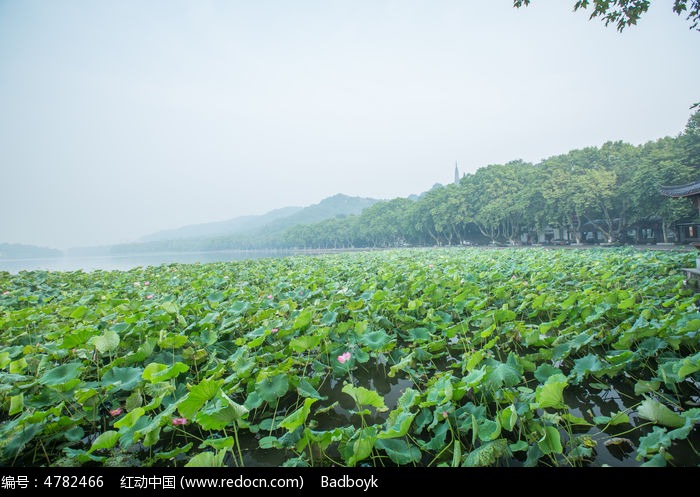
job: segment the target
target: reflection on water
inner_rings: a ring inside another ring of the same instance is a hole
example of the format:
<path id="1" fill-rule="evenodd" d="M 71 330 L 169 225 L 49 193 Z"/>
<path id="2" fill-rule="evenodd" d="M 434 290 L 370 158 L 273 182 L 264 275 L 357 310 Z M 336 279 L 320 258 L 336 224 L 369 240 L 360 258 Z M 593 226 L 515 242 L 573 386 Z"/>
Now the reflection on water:
<path id="1" fill-rule="evenodd" d="M 358 409 L 350 396 L 342 392 L 344 384 L 351 381 L 355 386 L 360 386 L 375 391 L 383 398 L 388 410 L 384 412 L 378 412 L 370 406 L 371 414 L 365 416 L 365 421 L 368 425 L 384 423 L 390 411 L 396 407 L 398 400 L 406 388 L 413 385 L 412 380 L 387 377 L 388 370 L 381 364 L 371 364 L 365 368 L 358 368 L 353 371 L 351 376 L 339 379 L 330 378 L 318 390 L 321 395 L 328 399 L 314 403 L 309 419 L 315 422 L 314 430 L 319 431 L 332 430 L 339 427 L 352 426 L 359 429 L 362 425 L 362 419 L 353 412 Z M 245 466 L 277 467 L 296 455 L 292 452 L 280 449 L 260 449 L 258 440 L 269 433 L 253 434 L 249 432 L 241 432 L 239 436 Z M 332 457 L 340 457 L 332 446 L 327 453 Z M 321 414 L 317 411 L 330 406 L 334 407 Z M 281 436 L 284 430 L 273 431 L 273 435 Z M 277 415 L 284 416 L 284 409 Z M 322 459 L 315 462 L 324 463 Z"/>
<path id="2" fill-rule="evenodd" d="M 341 391 L 345 383 L 352 382 L 354 386 L 360 386 L 376 392 L 383 397 L 388 411 L 378 412 L 373 408 L 369 408 L 372 414 L 364 416 L 367 424 L 383 424 L 390 411 L 395 408 L 398 400 L 406 388 L 412 386 L 413 382 L 408 379 L 402 379 L 397 377 L 391 378 L 387 376 L 388 370 L 381 364 L 376 363 L 364 369 L 354 369 L 352 376 L 338 380 L 333 378 L 319 389 L 320 394 L 329 398 L 323 405 L 329 405 L 336 403 L 333 409 L 314 419 L 318 422 L 318 430 L 331 430 L 337 427 L 352 425 L 359 428 L 362 424 L 361 418 L 353 412 L 358 409 L 352 397 Z"/>
<path id="3" fill-rule="evenodd" d="M 628 379 L 616 378 L 604 389 L 571 385 L 564 390 L 565 401 L 569 407 L 569 413 L 591 422 L 595 416 L 611 416 L 621 411 L 628 415 L 630 422 L 606 428 L 606 433 L 601 431 L 602 426 L 572 426 L 572 435 L 576 437 L 586 436 L 597 442 L 590 459 L 582 462 L 584 466 L 638 467 L 645 461 L 636 459 L 640 439 L 651 432 L 653 426 L 637 416 L 636 411 L 642 398 L 634 393 L 634 383 Z M 328 398 L 313 405 L 309 419 L 315 423 L 314 430 L 323 431 L 347 426 L 362 427 L 362 419 L 354 412 L 358 409 L 350 396 L 342 392 L 343 385 L 350 380 L 356 386 L 361 386 L 374 391 L 384 398 L 388 411 L 379 413 L 373 408 L 369 408 L 370 414 L 365 416 L 366 425 L 383 424 L 391 410 L 395 409 L 399 398 L 406 388 L 413 386 L 413 381 L 403 378 L 389 378 L 382 364 L 375 363 L 364 370 L 354 370 L 352 376 L 336 379 L 330 378 L 318 388 L 319 393 Z M 258 444 L 259 436 L 248 433 L 241 438 L 241 445 L 244 449 L 244 463 L 251 466 L 279 466 L 288 459 L 297 455 L 290 451 L 274 449 L 260 449 Z M 693 447 L 700 447 L 700 433 L 697 429 L 692 431 L 687 439 L 674 441 L 668 452 L 673 458 L 670 465 L 682 467 L 697 465 L 697 455 Z M 498 463 L 511 468 L 523 465 L 525 453 L 515 453 L 512 458 Z M 335 447 L 330 447 L 327 454 L 331 457 L 341 459 Z M 562 444 L 566 446 L 568 435 L 566 430 L 562 430 Z M 281 437 L 283 429 L 273 433 Z M 560 459 L 559 464 L 567 466 L 567 462 Z M 318 411 L 329 406 L 333 407 L 323 412 Z M 284 409 L 279 414 L 284 415 Z"/>
<path id="4" fill-rule="evenodd" d="M 43 270 L 54 271 L 76 271 L 81 270 L 87 272 L 97 270 L 103 270 L 107 271 L 116 270 L 126 271 L 137 267 L 154 266 L 170 263 L 204 263 L 275 257 L 284 257 L 297 253 L 289 250 L 237 250 L 233 251 L 185 252 L 171 252 L 117 255 L 93 256 L 68 256 L 53 258 L 10 259 L 0 259 L 0 271 L 7 271 L 11 273 L 17 273 L 21 271 Z"/>
<path id="5" fill-rule="evenodd" d="M 638 467 L 646 460 L 637 461 L 636 457 L 640 439 L 652 432 L 652 425 L 637 416 L 636 409 L 643 398 L 634 393 L 634 383 L 628 379 L 616 378 L 610 382 L 607 389 L 598 390 L 579 386 L 569 386 L 564 392 L 565 401 L 569 407 L 569 412 L 575 416 L 591 421 L 594 416 L 610 416 L 621 411 L 629 416 L 630 422 L 607 428 L 604 434 L 598 426 L 575 428 L 574 435 L 587 435 L 598 442 L 593 451 L 593 459 L 587 462 L 588 466 Z M 691 432 L 687 439 L 675 441 L 667 452 L 673 456 L 672 465 L 681 467 L 697 465 L 697 455 L 692 448 L 700 445 L 700 432 L 696 429 Z M 604 442 L 616 437 L 623 438 L 625 442 L 607 445 Z"/>

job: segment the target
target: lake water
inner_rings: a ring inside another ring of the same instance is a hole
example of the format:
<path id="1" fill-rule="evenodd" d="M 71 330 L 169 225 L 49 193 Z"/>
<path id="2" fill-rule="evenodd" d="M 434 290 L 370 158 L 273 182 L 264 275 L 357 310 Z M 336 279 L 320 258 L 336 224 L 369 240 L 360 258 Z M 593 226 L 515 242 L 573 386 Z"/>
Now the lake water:
<path id="1" fill-rule="evenodd" d="M 97 270 L 127 270 L 137 267 L 151 266 L 170 263 L 205 263 L 276 257 L 283 257 L 295 254 L 299 252 L 287 250 L 251 251 L 237 251 L 158 253 L 94 256 L 67 256 L 51 258 L 0 259 L 0 271 L 6 271 L 15 274 L 21 271 L 41 270 L 58 271 L 74 271 L 81 270 L 86 272 Z"/>

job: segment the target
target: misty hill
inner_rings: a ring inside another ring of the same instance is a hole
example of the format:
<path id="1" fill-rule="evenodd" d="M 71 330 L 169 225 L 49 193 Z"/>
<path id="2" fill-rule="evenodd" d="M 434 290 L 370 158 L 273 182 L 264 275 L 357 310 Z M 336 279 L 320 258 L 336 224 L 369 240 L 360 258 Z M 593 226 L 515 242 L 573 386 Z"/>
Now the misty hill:
<path id="1" fill-rule="evenodd" d="M 258 232 L 273 233 L 283 231 L 290 227 L 301 224 L 313 224 L 328 219 L 353 215 L 358 215 L 366 208 L 379 201 L 376 199 L 357 197 L 353 197 L 342 194 L 337 194 L 322 200 L 317 204 L 306 207 L 291 215 L 274 221 L 262 227 Z"/>
<path id="2" fill-rule="evenodd" d="M 243 216 L 224 221 L 190 225 L 175 229 L 161 231 L 159 232 L 141 237 L 139 241 L 146 242 L 170 240 L 187 238 L 220 236 L 239 233 L 258 229 L 272 222 L 281 218 L 285 218 L 295 214 L 304 209 L 301 207 L 287 207 L 276 209 L 265 214 L 257 215 Z"/>
<path id="3" fill-rule="evenodd" d="M 222 222 L 187 226 L 179 229 L 159 232 L 142 238 L 140 243 L 123 244 L 112 246 L 110 251 L 117 254 L 162 251 L 194 251 L 223 250 L 233 248 L 255 248 L 261 245 L 268 246 L 271 240 L 279 238 L 281 234 L 292 226 L 313 224 L 329 219 L 358 215 L 366 208 L 380 201 L 375 199 L 336 194 L 312 205 L 303 208 L 293 207 L 278 209 L 259 216 L 245 216 Z M 207 235 L 195 235 L 195 233 L 207 233 Z"/>
<path id="4" fill-rule="evenodd" d="M 32 245 L 18 244 L 0 243 L 0 259 L 12 259 L 39 258 L 60 257 L 64 254 L 60 250 L 36 246 Z"/>

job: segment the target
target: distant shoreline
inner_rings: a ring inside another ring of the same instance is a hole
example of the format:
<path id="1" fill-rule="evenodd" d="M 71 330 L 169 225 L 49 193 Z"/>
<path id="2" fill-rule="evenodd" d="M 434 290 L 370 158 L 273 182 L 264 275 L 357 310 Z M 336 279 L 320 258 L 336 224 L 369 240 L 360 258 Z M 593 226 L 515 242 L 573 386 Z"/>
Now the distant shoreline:
<path id="1" fill-rule="evenodd" d="M 5 258 L 0 258 L 0 272 L 8 272 L 13 275 L 23 271 L 81 271 L 88 272 L 97 270 L 106 271 L 124 271 L 167 264 L 203 264 L 221 262 L 230 262 L 266 258 L 277 258 L 297 256 L 316 256 L 346 253 L 375 252 L 408 249 L 429 250 L 433 249 L 450 250 L 471 249 L 488 250 L 525 249 L 558 250 L 621 248 L 629 248 L 640 251 L 655 250 L 686 252 L 696 251 L 691 245 L 640 245 L 610 246 L 587 244 L 579 245 L 484 245 L 462 246 L 383 247 L 311 249 L 240 249 L 192 252 L 150 252 L 126 254 L 75 255 L 65 254 L 53 257 Z"/>
<path id="2" fill-rule="evenodd" d="M 532 248 L 555 249 L 584 249 L 607 248 L 633 248 L 639 250 L 666 250 L 689 251 L 696 250 L 692 245 L 664 244 L 629 244 L 625 245 L 613 244 L 578 244 L 556 245 L 539 244 L 521 245 L 493 244 L 481 245 L 446 245 L 383 247 L 316 248 L 266 248 L 244 249 L 201 250 L 193 251 L 147 251 L 141 252 L 98 254 L 68 254 L 64 253 L 48 256 L 4 257 L 0 256 L 0 261 L 18 262 L 23 261 L 73 259 L 99 259 L 103 258 L 122 259 L 146 256 L 170 255 L 219 254 L 277 254 L 282 253 L 287 255 L 298 254 L 317 254 L 359 252 L 381 251 L 407 249 L 523 249 Z"/>

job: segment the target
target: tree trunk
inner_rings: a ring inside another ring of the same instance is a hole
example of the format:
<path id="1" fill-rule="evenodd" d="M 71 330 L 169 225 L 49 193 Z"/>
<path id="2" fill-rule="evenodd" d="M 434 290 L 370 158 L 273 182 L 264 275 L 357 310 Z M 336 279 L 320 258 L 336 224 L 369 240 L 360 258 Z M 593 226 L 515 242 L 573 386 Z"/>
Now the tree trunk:
<path id="1" fill-rule="evenodd" d="M 665 220 L 666 219 L 663 219 L 661 225 L 662 223 L 662 234 L 664 243 L 666 243 L 668 242 L 667 231 L 667 224 Z"/>
<path id="2" fill-rule="evenodd" d="M 434 234 L 430 228 L 428 228 L 427 231 L 429 235 L 434 241 L 435 245 L 440 246 L 440 242 L 438 237 Z"/>
<path id="3" fill-rule="evenodd" d="M 579 215 L 575 215 L 576 219 L 576 224 L 574 221 L 574 216 L 569 215 L 569 223 L 571 227 L 574 232 L 574 236 L 577 244 L 581 244 L 581 233 L 580 229 L 581 225 L 580 217 L 577 216 Z"/>

